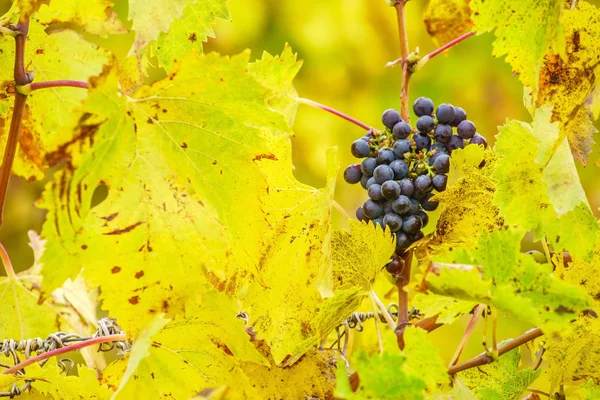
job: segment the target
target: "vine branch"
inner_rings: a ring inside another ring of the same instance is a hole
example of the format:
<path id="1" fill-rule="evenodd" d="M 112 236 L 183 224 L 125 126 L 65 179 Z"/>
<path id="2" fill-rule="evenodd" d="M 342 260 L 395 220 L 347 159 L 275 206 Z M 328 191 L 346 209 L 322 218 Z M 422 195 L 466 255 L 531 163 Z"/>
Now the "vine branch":
<path id="1" fill-rule="evenodd" d="M 504 343 L 498 347 L 498 357 L 522 345 L 543 335 L 543 333 L 540 328 L 535 328 L 526 332 L 520 336 Z M 464 370 L 471 368 L 488 364 L 493 361 L 493 357 L 485 353 L 482 353 L 477 356 L 460 364 L 457 364 L 448 368 L 448 373 L 452 375 Z"/>
<path id="2" fill-rule="evenodd" d="M 14 270 L 10 259 L 6 250 L 4 246 L 0 243 L 0 258 L 2 261 L 5 271 L 7 275 L 10 279 L 15 279 L 16 275 Z"/>
<path id="3" fill-rule="evenodd" d="M 408 311 L 408 294 L 405 289 L 410 281 L 412 257 L 412 250 L 409 250 L 403 258 L 403 267 L 396 282 L 398 293 L 398 321 L 395 329 L 398 345 L 401 350 L 404 349 L 405 344 L 404 337 L 404 332 L 408 326 L 410 326 Z"/>
<path id="4" fill-rule="evenodd" d="M 470 37 L 475 35 L 476 32 L 470 31 L 454 39 L 442 46 L 423 57 L 416 65 L 415 70 L 418 70 L 432 58 L 453 46 L 457 44 Z"/>
<path id="5" fill-rule="evenodd" d="M 409 84 L 411 73 L 408 67 L 409 48 L 405 14 L 405 5 L 408 0 L 397 0 L 394 6 L 396 10 L 397 19 L 399 30 L 399 37 L 401 54 L 402 72 L 402 77 L 400 103 L 400 113 L 402 117 L 406 122 L 410 122 L 410 116 L 408 103 L 409 91 Z"/>
<path id="6" fill-rule="evenodd" d="M 87 89 L 89 88 L 88 82 L 73 80 L 53 80 L 55 81 L 34 82 L 24 87 L 25 89 L 29 88 L 29 91 L 33 91 L 46 88 L 63 87 L 73 87 Z"/>
<path id="7" fill-rule="evenodd" d="M 304 104 L 326 111 L 342 118 L 366 130 L 370 130 L 375 129 L 368 125 L 340 111 L 328 106 L 322 104 L 315 101 L 304 98 L 298 98 L 296 99 L 299 103 Z"/>

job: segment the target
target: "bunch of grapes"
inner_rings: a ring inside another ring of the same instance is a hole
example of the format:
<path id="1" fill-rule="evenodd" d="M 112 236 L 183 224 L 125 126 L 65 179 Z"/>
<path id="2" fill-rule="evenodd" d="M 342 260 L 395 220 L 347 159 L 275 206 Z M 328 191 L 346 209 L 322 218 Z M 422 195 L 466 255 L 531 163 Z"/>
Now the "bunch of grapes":
<path id="1" fill-rule="evenodd" d="M 420 97 L 414 102 L 413 109 L 418 118 L 415 130 L 394 109 L 386 110 L 381 117 L 385 130 L 370 130 L 366 135 L 352 143 L 351 152 L 356 158 L 363 159 L 361 163 L 350 165 L 344 172 L 344 180 L 351 184 L 359 183 L 368 193 L 369 199 L 356 210 L 356 217 L 362 221 L 370 221 L 396 236 L 396 255 L 386 268 L 391 273 L 395 273 L 401 262 L 400 258 L 410 245 L 424 237 L 422 230 L 429 222 L 427 211 L 434 211 L 438 206 L 438 202 L 433 201 L 434 191 L 441 192 L 446 189 L 451 152 L 468 144 L 487 145 L 486 139 L 477 133 L 474 123 L 467 119 L 466 111 L 459 107 L 455 107 L 450 104 L 441 104 L 434 113 L 434 104 L 430 98 Z"/>

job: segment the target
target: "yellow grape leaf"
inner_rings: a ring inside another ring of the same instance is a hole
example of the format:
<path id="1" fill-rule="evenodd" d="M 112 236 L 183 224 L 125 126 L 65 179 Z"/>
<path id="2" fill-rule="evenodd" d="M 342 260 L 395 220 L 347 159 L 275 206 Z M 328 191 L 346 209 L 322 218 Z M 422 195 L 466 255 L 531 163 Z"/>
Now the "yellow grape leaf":
<path id="1" fill-rule="evenodd" d="M 479 399 L 494 399 L 517 400 L 523 398 L 522 394 L 527 388 L 531 384 L 539 377 L 542 371 L 540 368 L 536 371 L 528 368 L 519 370 L 520 354 L 517 348 L 499 357 L 499 358 L 492 363 L 460 372 L 459 377 L 473 392 Z"/>
<path id="2" fill-rule="evenodd" d="M 182 311 L 184 300 L 213 273 L 220 289 L 235 291 L 247 281 L 250 273 L 258 274 L 265 258 L 276 268 L 268 254 L 276 250 L 262 247 L 270 235 L 282 240 L 270 227 L 263 211 L 265 204 L 259 197 L 267 192 L 267 182 L 259 164 L 283 149 L 268 141 L 288 130 L 283 117 L 269 110 L 264 102 L 273 89 L 262 87 L 248 71 L 248 52 L 229 58 L 214 54 L 203 56 L 193 52 L 166 78 L 149 86 L 140 87 L 132 98 L 120 95 L 115 71 L 110 69 L 101 77 L 94 80 L 82 112 L 90 114 L 78 129 L 93 130 L 94 150 L 82 154 L 72 151 L 74 170 L 62 170 L 47 187 L 42 205 L 50 210 L 43 232 L 49 243 L 44 258 L 44 285 L 48 292 L 70 277 L 75 277 L 84 264 L 86 280 L 93 285 L 101 285 L 103 305 L 128 333 L 133 334 L 157 313 L 165 312 L 171 319 Z M 108 197 L 96 207 L 90 208 L 94 190 L 100 185 L 108 186 Z M 296 219 L 281 219 L 273 212 L 273 225 L 290 223 Z M 293 196 L 287 200 L 293 212 L 298 198 Z M 172 243 L 196 243 L 191 247 L 182 248 Z M 291 161 L 289 172 L 282 178 L 291 183 Z M 316 189 L 309 187 L 308 200 Z M 322 250 L 314 249 L 316 258 Z M 286 269 L 277 264 L 281 274 Z M 284 261 L 298 260 L 295 256 Z"/>
<path id="3" fill-rule="evenodd" d="M 496 185 L 491 177 L 498 165 L 498 156 L 490 151 L 484 151 L 481 146 L 466 146 L 464 150 L 457 150 L 452 153 L 448 178 L 449 183 L 446 191 L 436 194 L 435 199 L 440 202 L 441 212 L 434 235 L 428 244 L 430 256 L 444 253 L 453 248 L 474 245 L 480 233 L 484 231 L 490 231 L 505 224 L 499 213 L 498 207 L 493 204 L 493 198 Z M 485 165 L 480 168 L 481 160 L 485 160 Z"/>
<path id="4" fill-rule="evenodd" d="M 379 227 L 353 220 L 348 220 L 350 231 L 334 231 L 331 241 L 332 247 L 332 260 L 334 283 L 334 288 L 358 287 L 365 291 L 372 290 L 377 275 L 394 254 L 395 246 L 393 239 Z"/>
<path id="5" fill-rule="evenodd" d="M 32 383 L 32 387 L 56 400 L 65 399 L 92 399 L 97 400 L 110 399 L 114 393 L 105 385 L 101 384 L 96 377 L 96 372 L 84 366 L 77 366 L 74 371 L 78 376 L 62 374 L 57 366 L 53 365 L 50 362 L 41 369 L 37 364 L 27 367 L 26 372 L 27 377 L 30 374 L 39 378 Z"/>
<path id="6" fill-rule="evenodd" d="M 133 349 L 125 356 L 107 367 L 103 374 L 103 381 L 117 390 L 115 398 L 120 399 L 143 398 L 159 398 L 162 394 L 169 393 L 174 398 L 189 398 L 203 389 L 227 385 L 244 394 L 252 395 L 253 391 L 244 375 L 240 362 L 251 362 L 266 367 L 271 366 L 250 342 L 250 335 L 245 331 L 242 320 L 236 318 L 237 310 L 233 300 L 221 293 L 211 290 L 202 295 L 201 301 L 191 300 L 186 309 L 186 318 L 177 319 L 170 322 L 160 315 L 156 316 L 134 341 Z"/>
<path id="7" fill-rule="evenodd" d="M 82 1 L 60 0 L 45 1 L 44 3 L 48 5 L 40 7 L 38 12 L 35 13 L 35 20 L 45 25 L 50 25 L 56 23 L 69 23 L 79 27 L 85 31 L 97 36 L 106 37 L 110 35 L 123 34 L 127 32 L 126 28 L 112 9 L 115 2 L 108 0 L 88 0 Z"/>
<path id="8" fill-rule="evenodd" d="M 574 11 L 566 8 L 562 11 L 561 18 L 566 40 L 566 55 L 562 54 L 562 47 L 553 47 L 552 52 L 547 55 L 537 83 L 538 91 L 533 90 L 530 112 L 545 105 L 553 106 L 553 120 L 560 122 L 561 136 L 553 142 L 554 148 L 561 146 L 565 137 L 567 137 L 574 157 L 585 165 L 593 143 L 593 136 L 597 131 L 592 124 L 592 119 L 597 118 L 600 101 L 598 97 L 600 66 L 596 57 L 600 52 L 600 10 L 586 1 L 577 2 Z"/>
<path id="9" fill-rule="evenodd" d="M 13 170 L 14 173 L 30 180 L 43 178 L 46 169 L 64 161 L 65 157 L 63 146 L 73 140 L 84 142 L 89 140 L 89 131 L 75 132 L 64 128 L 70 124 L 75 110 L 87 95 L 87 91 L 77 88 L 62 87 L 35 91 L 28 96 L 27 106 Z M 30 25 L 25 55 L 27 62 L 26 68 L 35 72 L 35 81 L 43 81 L 61 79 L 73 79 L 87 81 L 90 76 L 100 73 L 103 65 L 109 60 L 108 53 L 97 46 L 90 43 L 74 32 L 66 30 L 49 34 L 45 33 L 42 25 L 32 20 Z M 0 101 L 8 106 L 13 102 L 12 88 L 13 82 L 14 38 L 3 34 L 0 38 L 0 49 L 3 55 L 0 59 L 0 86 L 4 96 L 0 96 Z M 0 124 L 0 151 L 3 152 L 10 123 L 10 115 L 3 115 Z"/>
<path id="10" fill-rule="evenodd" d="M 561 23 L 562 2 L 553 0 L 526 0 L 519 2 L 508 0 L 472 0 L 470 4 L 472 11 L 472 18 L 477 32 L 482 33 L 495 30 L 496 39 L 493 45 L 493 55 L 497 57 L 506 55 L 506 61 L 512 66 L 513 72 L 519 74 L 519 78 L 524 85 L 530 87 L 535 87 L 544 57 L 551 47 L 560 51 L 565 47 Z"/>
<path id="11" fill-rule="evenodd" d="M 181 59 L 193 49 L 196 48 L 199 53 L 202 53 L 202 43 L 206 41 L 208 37 L 214 37 L 214 32 L 212 26 L 218 19 L 223 20 L 230 20 L 231 18 L 227 5 L 228 0 L 194 0 L 188 1 L 183 11 L 183 16 L 172 23 L 167 31 L 163 31 L 151 45 L 151 51 L 158 59 L 160 66 L 164 67 L 167 71 L 170 71 L 174 63 Z M 136 29 L 137 35 L 141 35 L 143 33 Z M 151 31 L 143 34 L 154 34 Z M 145 16 L 142 18 L 149 18 Z"/>
<path id="12" fill-rule="evenodd" d="M 441 324 L 451 324 L 462 315 L 470 313 L 477 304 L 476 302 L 450 298 L 430 293 L 419 293 L 411 300 L 410 304 L 416 308 L 419 312 L 419 314 L 426 318 L 439 315 L 435 322 Z"/>
<path id="13" fill-rule="evenodd" d="M 20 15 L 24 18 L 28 18 L 39 10 L 40 7 L 44 4 L 49 4 L 50 0 L 16 0 L 17 6 L 20 12 Z"/>
<path id="14" fill-rule="evenodd" d="M 470 0 L 430 0 L 428 3 L 423 15 L 424 22 L 428 33 L 438 45 L 447 43 L 470 30 L 473 25 L 471 18 L 471 10 L 469 6 Z"/>

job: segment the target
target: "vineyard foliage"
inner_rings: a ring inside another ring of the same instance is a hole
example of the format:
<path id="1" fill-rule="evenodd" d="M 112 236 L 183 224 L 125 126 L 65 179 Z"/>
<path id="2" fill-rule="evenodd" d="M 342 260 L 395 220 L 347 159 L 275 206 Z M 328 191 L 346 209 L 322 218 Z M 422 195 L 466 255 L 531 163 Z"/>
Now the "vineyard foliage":
<path id="1" fill-rule="evenodd" d="M 124 12 L 109 0 L 16 0 L 2 20 L 4 28 L 30 17 L 25 56 L 26 69 L 35 71 L 35 81 L 76 80 L 88 82 L 88 88 L 56 87 L 29 92 L 13 173 L 33 182 L 52 174 L 36 206 L 48 212 L 40 235 L 29 234 L 36 261 L 29 270 L 0 279 L 4 309 L 0 317 L 0 337 L 8 339 L 44 338 L 57 330 L 91 336 L 101 315 L 116 318 L 132 348 L 110 359 L 91 347 L 81 350 L 83 360 L 66 375 L 55 361 L 25 366 L 24 373 L 0 375 L 0 393 L 30 383 L 22 398 L 89 399 L 175 398 L 320 399 L 420 399 L 430 395 L 464 399 L 520 399 L 532 384 L 545 376 L 551 393 L 560 391 L 570 399 L 597 399 L 600 373 L 600 277 L 600 227 L 580 182 L 576 164 L 588 164 L 600 102 L 600 9 L 584 1 L 523 0 L 430 0 L 423 17 L 428 32 L 439 45 L 469 31 L 494 35 L 493 56 L 504 57 L 524 87 L 524 102 L 532 117 L 527 122 L 508 118 L 495 132 L 480 132 L 496 142 L 493 148 L 473 145 L 452 152 L 447 190 L 435 196 L 440 205 L 422 239 L 415 244 L 409 306 L 417 309 L 412 323 L 435 316 L 438 324 L 450 324 L 483 303 L 495 314 L 509 315 L 544 332 L 525 349 L 508 351 L 490 364 L 448 375 L 447 363 L 424 329 L 409 326 L 404 333 L 405 349 L 399 350 L 395 335 L 384 319 L 376 319 L 380 338 L 365 337 L 363 350 L 340 354 L 339 326 L 356 311 L 375 306 L 375 291 L 396 289 L 381 276 L 394 280 L 384 268 L 395 248 L 394 240 L 380 228 L 349 218 L 341 230 L 332 227 L 336 181 L 341 175 L 337 148 L 326 151 L 327 175 L 323 187 L 311 187 L 294 177 L 291 140 L 300 96 L 292 84 L 302 65 L 292 47 L 281 42 L 282 53 L 252 57 L 250 50 L 228 56 L 202 50 L 216 20 L 230 20 L 227 0 L 129 0 Z M 4 151 L 13 109 L 15 40 L 5 32 L 0 38 L 0 150 Z M 130 46 L 125 54 L 115 54 L 97 43 L 111 34 L 130 38 Z M 542 261 L 522 252 L 522 241 L 530 235 L 548 249 Z M 383 0 L 369 7 L 388 7 Z"/>

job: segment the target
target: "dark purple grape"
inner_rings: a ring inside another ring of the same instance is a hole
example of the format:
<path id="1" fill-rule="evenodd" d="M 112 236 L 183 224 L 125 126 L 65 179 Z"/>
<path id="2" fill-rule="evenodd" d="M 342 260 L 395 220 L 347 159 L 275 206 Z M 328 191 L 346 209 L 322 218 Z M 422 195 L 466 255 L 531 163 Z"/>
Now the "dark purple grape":
<path id="1" fill-rule="evenodd" d="M 354 141 L 351 146 L 351 152 L 354 157 L 358 158 L 362 158 L 366 157 L 370 154 L 371 150 L 368 142 L 365 141 L 361 139 L 357 139 L 359 140 Z"/>
<path id="2" fill-rule="evenodd" d="M 455 109 L 451 104 L 443 103 L 437 108 L 436 112 L 436 116 L 438 123 L 443 124 L 448 124 L 455 119 L 456 113 Z"/>
<path id="3" fill-rule="evenodd" d="M 442 124 L 438 124 L 435 129 L 434 136 L 435 140 L 440 143 L 448 143 L 450 139 L 452 136 L 452 127 L 449 125 Z"/>
<path id="4" fill-rule="evenodd" d="M 413 198 L 410 199 L 411 203 L 411 206 L 408 212 L 409 214 L 414 215 L 418 214 L 418 213 L 420 210 L 420 205 L 419 201 Z"/>
<path id="5" fill-rule="evenodd" d="M 370 157 L 365 159 L 361 162 L 361 170 L 364 175 L 369 176 L 369 177 L 373 175 L 374 170 L 377 166 L 376 158 Z"/>
<path id="6" fill-rule="evenodd" d="M 421 175 L 416 178 L 414 182 L 415 188 L 417 192 L 426 192 L 430 190 L 431 190 L 431 179 L 429 176 L 425 175 Z"/>
<path id="7" fill-rule="evenodd" d="M 387 165 L 380 165 L 375 168 L 375 169 L 373 173 L 373 177 L 375 178 L 376 183 L 381 184 L 388 180 L 390 180 L 394 179 L 394 173 L 392 169 Z"/>
<path id="8" fill-rule="evenodd" d="M 401 195 L 399 197 L 392 202 L 392 208 L 394 212 L 401 215 L 406 213 L 410 210 L 411 204 L 410 200 L 407 196 Z"/>
<path id="9" fill-rule="evenodd" d="M 424 149 L 429 149 L 429 148 L 431 144 L 431 138 L 427 135 L 416 134 L 413 137 L 416 147 L 416 151 L 418 152 Z"/>
<path id="10" fill-rule="evenodd" d="M 392 179 L 399 180 L 405 178 L 408 174 L 409 168 L 407 164 L 402 160 L 394 160 L 394 161 L 390 163 L 389 167 L 393 170 L 394 174 L 394 178 Z"/>
<path id="11" fill-rule="evenodd" d="M 413 195 L 415 190 L 414 184 L 412 180 L 407 178 L 408 179 L 404 179 L 399 182 L 401 190 L 401 194 L 409 197 Z"/>
<path id="12" fill-rule="evenodd" d="M 380 217 L 382 213 L 382 208 L 377 202 L 370 199 L 363 204 L 362 208 L 364 212 L 365 215 L 370 219 L 374 219 Z"/>
<path id="13" fill-rule="evenodd" d="M 422 231 L 418 231 L 418 232 L 412 235 L 411 238 L 413 242 L 417 242 L 417 241 L 422 239 L 423 237 L 424 239 L 424 235 Z"/>
<path id="14" fill-rule="evenodd" d="M 457 135 L 453 135 L 450 140 L 446 146 L 450 152 L 451 152 L 459 148 L 464 148 L 464 140 L 460 137 Z"/>
<path id="15" fill-rule="evenodd" d="M 458 125 L 457 130 L 457 134 L 463 139 L 468 140 L 472 138 L 475 134 L 476 132 L 476 128 L 474 124 L 474 123 L 469 120 L 464 120 Z"/>
<path id="16" fill-rule="evenodd" d="M 378 226 L 382 228 L 383 229 L 385 228 L 383 224 L 383 218 L 381 217 L 377 217 L 379 218 L 372 219 L 371 223 L 372 222 L 374 226 Z"/>
<path id="17" fill-rule="evenodd" d="M 436 201 L 432 201 L 431 198 L 435 195 L 431 193 L 427 193 L 423 199 L 421 201 L 421 205 L 425 211 L 435 211 L 437 208 L 439 204 L 440 203 Z"/>
<path id="18" fill-rule="evenodd" d="M 411 238 L 410 240 L 409 236 L 402 232 L 400 232 L 396 234 L 396 254 L 400 254 L 406 250 L 412 243 Z"/>
<path id="19" fill-rule="evenodd" d="M 411 133 L 411 128 L 409 124 L 403 121 L 401 121 L 394 126 L 392 132 L 393 132 L 393 136 L 398 139 L 406 139 Z"/>
<path id="20" fill-rule="evenodd" d="M 369 180 L 372 178 L 368 176 L 363 174 L 360 181 L 360 184 L 363 189 L 367 190 L 367 184 Z"/>
<path id="21" fill-rule="evenodd" d="M 411 146 L 412 146 L 410 141 L 405 139 L 401 139 L 396 141 L 393 145 L 393 151 L 396 156 L 400 159 L 406 158 L 404 156 L 405 153 L 410 153 L 411 151 Z"/>
<path id="22" fill-rule="evenodd" d="M 445 145 L 441 143 L 436 143 L 438 142 L 431 144 L 429 151 L 431 152 L 435 151 L 437 153 L 448 153 L 448 151 Z"/>
<path id="23" fill-rule="evenodd" d="M 434 129 L 435 123 L 433 119 L 433 118 L 428 115 L 424 115 L 420 117 L 419 117 L 416 123 L 416 128 L 417 126 L 418 131 L 424 134 L 428 134 L 430 131 Z"/>
<path id="24" fill-rule="evenodd" d="M 435 160 L 442 154 L 447 154 L 445 153 L 435 152 L 434 154 L 429 157 L 429 165 L 434 165 Z"/>
<path id="25" fill-rule="evenodd" d="M 402 258 L 398 257 L 394 257 L 389 263 L 387 263 L 385 267 L 387 272 L 393 275 L 400 273 L 402 271 L 404 262 L 403 262 Z"/>
<path id="26" fill-rule="evenodd" d="M 355 184 L 361 181 L 363 175 L 361 171 L 360 164 L 354 164 L 349 166 L 348 166 L 344 172 L 344 179 L 347 183 L 351 184 Z"/>
<path id="27" fill-rule="evenodd" d="M 440 173 L 449 173 L 450 158 L 448 155 L 444 154 L 440 154 L 435 160 L 434 164 L 433 165 L 437 172 Z"/>
<path id="28" fill-rule="evenodd" d="M 378 201 L 382 199 L 383 198 L 381 190 L 381 185 L 377 184 L 372 184 L 368 189 L 368 196 L 373 200 Z"/>
<path id="29" fill-rule="evenodd" d="M 363 207 L 361 206 L 359 206 L 356 211 L 356 218 L 360 221 L 366 222 L 370 219 L 364 214 Z"/>
<path id="30" fill-rule="evenodd" d="M 367 191 L 371 185 L 376 184 L 375 178 L 374 177 L 370 177 L 367 181 L 366 186 Z"/>
<path id="31" fill-rule="evenodd" d="M 395 160 L 395 155 L 392 149 L 385 147 L 380 149 L 379 150 L 377 154 L 376 159 L 376 160 L 379 165 L 386 164 L 388 164 Z"/>
<path id="32" fill-rule="evenodd" d="M 433 187 L 436 191 L 441 192 L 445 190 L 447 185 L 448 177 L 442 174 L 438 174 L 433 177 L 432 181 L 432 185 Z"/>
<path id="33" fill-rule="evenodd" d="M 393 109 L 387 109 L 382 115 L 382 121 L 383 125 L 387 127 L 388 129 L 392 130 L 395 125 L 402 120 L 400 115 L 399 112 Z"/>
<path id="34" fill-rule="evenodd" d="M 484 148 L 487 148 L 487 140 L 483 136 L 478 133 L 475 133 L 475 134 L 471 139 L 469 143 L 471 144 L 482 145 L 483 145 Z"/>
<path id="35" fill-rule="evenodd" d="M 415 191 L 414 195 L 413 193 L 413 198 L 419 200 L 419 201 L 429 192 L 423 192 Z"/>
<path id="36" fill-rule="evenodd" d="M 400 195 L 401 191 L 400 185 L 396 181 L 392 180 L 388 180 L 381 185 L 381 193 L 383 197 L 389 200 L 393 200 L 395 199 Z"/>
<path id="37" fill-rule="evenodd" d="M 382 206 L 382 210 L 383 214 L 387 214 L 393 212 L 392 205 L 392 200 L 387 200 Z"/>
<path id="38" fill-rule="evenodd" d="M 417 216 L 413 215 L 409 215 L 409 216 L 403 219 L 403 224 L 402 229 L 405 233 L 409 234 L 413 234 L 419 231 L 422 227 L 422 220 Z"/>
<path id="39" fill-rule="evenodd" d="M 466 120 L 467 116 L 466 111 L 460 107 L 454 107 L 455 109 L 455 117 L 451 123 L 450 124 L 451 126 L 456 127 L 463 121 Z"/>
<path id="40" fill-rule="evenodd" d="M 413 105 L 413 110 L 415 114 L 419 117 L 426 115 L 432 115 L 434 108 L 434 104 L 432 100 L 428 98 L 424 97 L 420 97 L 416 99 Z"/>
<path id="41" fill-rule="evenodd" d="M 429 219 L 429 218 L 426 212 L 421 210 L 420 212 L 419 210 L 418 216 L 422 221 L 422 227 L 424 228 L 428 225 Z"/>
<path id="42" fill-rule="evenodd" d="M 399 231 L 402 227 L 403 220 L 400 216 L 394 213 L 389 213 L 383 216 L 383 225 L 389 227 L 391 232 L 395 232 Z"/>

